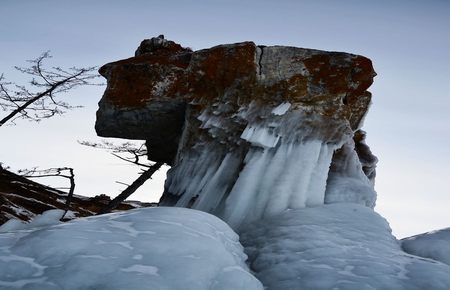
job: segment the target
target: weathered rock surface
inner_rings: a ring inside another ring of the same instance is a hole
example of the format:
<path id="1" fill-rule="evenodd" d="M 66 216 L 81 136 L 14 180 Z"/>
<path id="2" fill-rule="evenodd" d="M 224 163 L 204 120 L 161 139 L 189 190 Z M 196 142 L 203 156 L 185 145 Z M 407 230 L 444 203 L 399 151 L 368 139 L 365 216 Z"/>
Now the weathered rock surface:
<path id="1" fill-rule="evenodd" d="M 374 207 L 376 196 L 373 187 L 376 160 L 364 142 L 364 133 L 359 131 L 371 100 L 371 94 L 367 90 L 376 75 L 368 58 L 352 54 L 282 46 L 258 46 L 251 42 L 222 45 L 194 52 L 171 41 L 159 37 L 142 41 L 134 57 L 104 65 L 99 72 L 109 81 L 97 113 L 96 129 L 99 136 L 147 140 L 150 160 L 163 161 L 173 166 L 169 172 L 161 204 L 191 207 L 213 213 L 223 218 L 236 228 L 243 222 L 255 220 L 265 216 L 278 213 L 284 209 L 318 205 L 327 202 L 355 202 Z M 341 197 L 335 185 L 350 184 L 356 180 L 360 190 Z M 332 185 L 326 184 L 329 173 Z"/>

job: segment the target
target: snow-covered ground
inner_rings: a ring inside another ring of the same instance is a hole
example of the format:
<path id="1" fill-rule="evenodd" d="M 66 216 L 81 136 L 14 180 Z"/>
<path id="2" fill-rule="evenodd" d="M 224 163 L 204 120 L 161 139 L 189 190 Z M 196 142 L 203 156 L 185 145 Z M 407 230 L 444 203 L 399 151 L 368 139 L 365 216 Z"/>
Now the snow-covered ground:
<path id="1" fill-rule="evenodd" d="M 388 223 L 370 208 L 356 204 L 339 203 L 314 207 L 287 210 L 282 213 L 245 226 L 241 230 L 241 240 L 249 257 L 248 261 L 238 236 L 229 226 L 215 216 L 197 210 L 171 207 L 146 208 L 87 218 L 81 218 L 65 223 L 59 223 L 62 210 L 51 210 L 27 224 L 13 220 L 0 227 L 0 290 L 88 290 L 97 289 L 120 290 L 146 289 L 159 290 L 260 290 L 264 289 L 273 290 L 300 289 L 342 289 L 353 290 L 376 289 L 450 289 L 450 266 L 444 263 L 448 262 L 449 229 L 408 239 L 403 242 L 403 246 L 420 257 L 405 253 L 391 232 Z M 246 261 L 256 276 L 252 276 Z"/>
<path id="2" fill-rule="evenodd" d="M 373 289 L 418 289 L 450 289 L 450 266 L 433 260 L 410 255 L 402 251 L 400 244 L 391 233 L 388 223 L 371 209 L 362 205 L 341 203 L 310 208 L 288 210 L 281 214 L 248 226 L 241 234 L 241 239 L 249 256 L 251 268 L 267 289 L 273 290 L 298 289 L 350 289 L 354 290 Z"/>
<path id="3" fill-rule="evenodd" d="M 183 208 L 159 208 L 140 209 L 88 218 L 81 218 L 65 223 L 58 223 L 61 212 L 51 211 L 27 226 L 17 222 L 10 222 L 0 229 L 0 265 L 0 290 L 25 289 L 23 290 L 90 290 L 94 289 L 123 290 L 164 290 L 187 289 L 198 290 L 263 289 L 261 283 L 249 272 L 245 262 L 246 256 L 236 234 L 221 220 L 207 213 Z"/>
<path id="4" fill-rule="evenodd" d="M 450 266 L 450 228 L 447 228 L 440 230 L 422 234 L 406 238 L 401 241 L 403 250 L 411 254 L 427 258 L 430 258 L 444 263 Z"/>

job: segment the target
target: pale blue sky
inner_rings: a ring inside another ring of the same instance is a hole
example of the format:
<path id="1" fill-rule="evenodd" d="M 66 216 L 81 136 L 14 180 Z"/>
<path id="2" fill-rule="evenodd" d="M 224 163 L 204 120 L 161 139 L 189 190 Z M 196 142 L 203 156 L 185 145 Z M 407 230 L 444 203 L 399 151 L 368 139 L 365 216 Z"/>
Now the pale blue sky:
<path id="1" fill-rule="evenodd" d="M 266 45 L 288 45 L 361 54 L 371 58 L 378 74 L 372 87 L 373 103 L 364 127 L 368 134 L 368 143 L 380 160 L 376 185 L 378 196 L 377 211 L 388 219 L 395 233 L 400 237 L 443 227 L 450 226 L 450 188 L 447 183 L 450 175 L 450 1 L 267 1 L 126 1 L 0 0 L 0 70 L 13 81 L 22 77 L 13 71 L 12 66 L 24 64 L 24 60 L 33 58 L 48 49 L 54 54 L 53 64 L 63 66 L 92 66 L 132 56 L 140 40 L 161 34 L 186 46 L 199 49 L 221 44 L 249 40 Z M 97 103 L 102 94 L 103 88 L 86 88 L 75 91 L 68 96 L 73 104 L 83 104 L 85 108 L 39 124 L 20 122 L 16 127 L 0 128 L 0 159 L 15 168 L 36 166 L 74 166 L 77 173 L 77 190 L 79 194 L 107 193 L 112 195 L 119 193 L 121 187 L 114 180 L 129 181 L 133 179 L 133 169 L 114 159 L 103 152 L 79 146 L 75 140 L 96 138 L 93 128 Z M 156 199 L 162 190 L 163 174 L 160 175 L 135 197 Z"/>

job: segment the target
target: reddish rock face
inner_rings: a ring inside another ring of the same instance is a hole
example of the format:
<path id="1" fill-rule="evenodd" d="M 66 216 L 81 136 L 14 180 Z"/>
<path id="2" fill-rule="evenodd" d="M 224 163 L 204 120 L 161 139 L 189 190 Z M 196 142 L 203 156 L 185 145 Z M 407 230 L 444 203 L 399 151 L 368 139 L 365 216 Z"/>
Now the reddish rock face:
<path id="1" fill-rule="evenodd" d="M 169 172 L 162 204 L 192 207 L 211 212 L 223 217 L 231 201 L 239 198 L 228 199 L 228 195 L 240 195 L 235 193 L 237 184 L 246 183 L 239 180 L 254 157 L 263 151 L 276 162 L 278 149 L 290 154 L 292 148 L 304 148 L 318 153 L 317 162 L 331 161 L 334 150 L 339 149 L 334 160 L 339 163 L 332 167 L 332 184 L 339 184 L 342 178 L 357 179 L 364 175 L 360 161 L 355 172 L 345 160 L 358 160 L 359 155 L 364 164 L 364 171 L 373 179 L 376 160 L 370 152 L 359 132 L 353 142 L 353 133 L 360 129 L 371 100 L 371 94 L 367 90 L 376 75 L 368 58 L 351 54 L 281 46 L 258 46 L 251 42 L 222 45 L 194 52 L 171 41 L 159 37 L 143 41 L 137 50 L 135 57 L 107 64 L 100 69 L 100 73 L 108 80 L 108 86 L 99 104 L 97 115 L 96 129 L 99 136 L 147 140 L 150 160 L 161 161 L 173 166 Z M 290 206 L 304 206 L 324 201 L 325 184 L 328 167 L 322 164 L 319 172 L 312 173 L 310 184 L 317 182 L 316 190 L 321 193 Z M 363 197 L 348 196 L 343 200 L 335 190 L 326 188 L 330 193 L 330 202 L 355 200 L 372 207 L 376 201 L 372 185 L 363 180 L 361 188 L 371 187 Z M 213 189 L 209 179 L 219 183 L 223 190 L 212 203 L 205 202 L 205 191 Z M 209 176 L 213 170 L 221 176 Z M 280 171 L 273 176 L 285 174 Z M 303 158 L 300 153 L 296 158 Z"/>
<path id="2" fill-rule="evenodd" d="M 148 140 L 151 160 L 173 163 L 185 118 L 186 105 L 190 109 L 190 118 L 197 117 L 205 107 L 209 107 L 226 102 L 231 108 L 224 116 L 235 114 L 241 106 L 256 102 L 264 106 L 273 106 L 283 102 L 290 102 L 294 107 L 301 107 L 310 112 L 335 119 L 347 120 L 353 130 L 357 129 L 369 106 L 371 95 L 365 90 L 371 85 L 375 73 L 370 60 L 364 57 L 350 54 L 280 46 L 269 47 L 257 46 L 252 42 L 223 45 L 194 52 L 175 43 L 161 38 L 154 38 L 142 42 L 134 57 L 104 65 L 99 71 L 109 82 L 97 113 L 96 131 L 101 136 Z"/>

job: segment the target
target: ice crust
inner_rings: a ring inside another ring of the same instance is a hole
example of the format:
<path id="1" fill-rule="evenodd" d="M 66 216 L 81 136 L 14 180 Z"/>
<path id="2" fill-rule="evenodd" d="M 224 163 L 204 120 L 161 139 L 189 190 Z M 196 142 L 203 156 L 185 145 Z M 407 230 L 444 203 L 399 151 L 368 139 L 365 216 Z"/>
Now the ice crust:
<path id="1" fill-rule="evenodd" d="M 241 240 L 249 257 L 251 268 L 267 290 L 304 289 L 332 289 L 353 290 L 376 289 L 416 290 L 423 289 L 450 289 L 450 266 L 442 263 L 408 254 L 402 251 L 399 243 L 391 233 L 388 223 L 370 208 L 355 204 L 340 203 L 311 208 L 287 210 L 283 213 L 247 226 L 242 229 Z"/>
<path id="2" fill-rule="evenodd" d="M 406 238 L 401 240 L 403 250 L 411 254 L 427 258 L 430 258 L 444 263 L 450 266 L 450 228 L 443 229 L 418 235 Z"/>
<path id="3" fill-rule="evenodd" d="M 58 225 L 50 225 L 0 233 L 0 290 L 54 290 L 86 290 L 97 289 L 120 290 L 172 290 L 176 289 L 209 290 L 251 289 L 262 290 L 262 284 L 249 272 L 245 262 L 246 256 L 236 234 L 224 222 L 209 214 L 191 209 L 158 207 L 154 208 L 140 209 L 88 218 L 82 218 Z"/>

